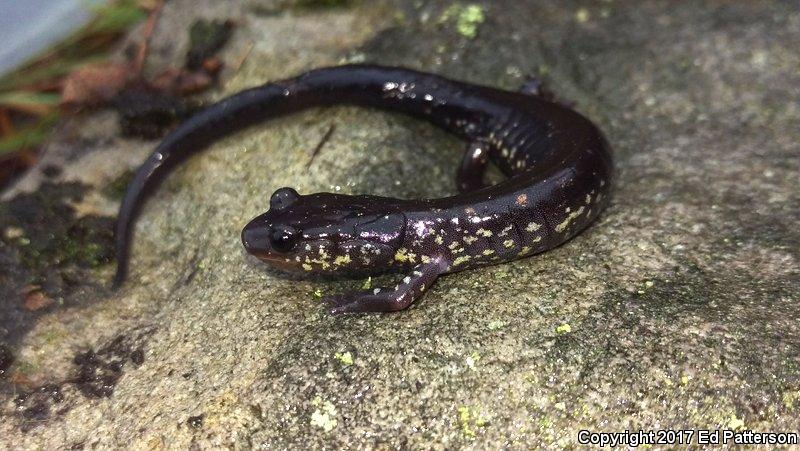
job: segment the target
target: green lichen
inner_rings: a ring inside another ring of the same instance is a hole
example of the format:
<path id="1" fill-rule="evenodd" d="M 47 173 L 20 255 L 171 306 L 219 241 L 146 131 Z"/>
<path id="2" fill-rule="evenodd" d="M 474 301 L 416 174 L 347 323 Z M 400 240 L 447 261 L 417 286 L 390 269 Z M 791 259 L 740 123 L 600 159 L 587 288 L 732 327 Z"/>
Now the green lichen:
<path id="1" fill-rule="evenodd" d="M 727 427 L 732 430 L 736 430 L 743 429 L 745 425 L 743 420 L 739 418 L 734 414 L 731 417 L 727 424 Z"/>
<path id="2" fill-rule="evenodd" d="M 469 5 L 463 9 L 458 16 L 457 23 L 457 29 L 460 34 L 471 39 L 477 37 L 478 26 L 485 21 L 485 16 L 483 8 L 478 5 Z"/>
<path id="3" fill-rule="evenodd" d="M 475 428 L 483 428 L 488 423 L 477 411 L 477 409 L 466 406 L 461 406 L 457 408 L 459 416 L 459 422 L 461 431 L 464 436 L 472 440 L 476 435 Z"/>
<path id="4" fill-rule="evenodd" d="M 343 353 L 337 352 L 334 354 L 334 358 L 346 366 L 349 366 L 353 364 L 354 360 L 351 352 L 348 351 Z"/>
<path id="5" fill-rule="evenodd" d="M 329 432 L 335 428 L 338 424 L 338 420 L 336 419 L 337 411 L 334 405 L 328 401 L 323 401 L 321 397 L 317 396 L 312 401 L 312 405 L 317 407 L 310 417 L 310 424 L 320 428 L 327 432 Z"/>
<path id="6" fill-rule="evenodd" d="M 784 393 L 782 397 L 783 404 L 788 410 L 792 411 L 795 409 L 797 401 L 800 401 L 800 389 L 795 391 L 789 391 Z"/>
<path id="7" fill-rule="evenodd" d="M 581 8 L 576 11 L 575 16 L 577 22 L 582 23 L 586 23 L 590 18 L 590 13 L 588 9 L 584 8 Z"/>
<path id="8" fill-rule="evenodd" d="M 555 328 L 555 332 L 558 334 L 566 334 L 571 332 L 572 330 L 571 326 L 567 323 L 563 323 Z"/>
<path id="9" fill-rule="evenodd" d="M 481 359 L 481 355 L 477 351 L 473 351 L 466 359 L 466 363 L 467 365 L 470 369 L 475 370 L 476 368 L 476 363 Z"/>
<path id="10" fill-rule="evenodd" d="M 483 6 L 475 4 L 464 5 L 457 3 L 446 8 L 438 20 L 439 25 L 449 22 L 454 19 L 457 32 L 467 38 L 472 39 L 477 36 L 479 25 L 485 21 L 485 11 Z"/>

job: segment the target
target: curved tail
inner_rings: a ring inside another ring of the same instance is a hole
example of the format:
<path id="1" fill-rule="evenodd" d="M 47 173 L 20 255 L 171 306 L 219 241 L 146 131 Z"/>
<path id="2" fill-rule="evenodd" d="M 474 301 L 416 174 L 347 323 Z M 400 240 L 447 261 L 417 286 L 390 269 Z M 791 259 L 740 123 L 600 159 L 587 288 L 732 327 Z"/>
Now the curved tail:
<path id="1" fill-rule="evenodd" d="M 211 105 L 181 124 L 160 143 L 138 170 L 128 188 L 119 210 L 115 233 L 117 268 L 112 287 L 117 288 L 124 282 L 128 269 L 129 248 L 133 223 L 146 194 L 154 188 L 173 167 L 186 158 L 198 152 L 215 139 L 252 124 L 310 107 L 337 104 L 356 104 L 392 110 L 426 118 L 440 126 L 462 135 L 468 134 L 462 125 L 475 122 L 474 109 L 469 106 L 470 96 L 463 96 L 464 83 L 456 87 L 451 81 L 438 76 L 404 69 L 362 65 L 352 65 L 313 70 L 297 77 L 270 83 L 243 91 Z M 458 128 L 450 124 L 462 124 Z"/>

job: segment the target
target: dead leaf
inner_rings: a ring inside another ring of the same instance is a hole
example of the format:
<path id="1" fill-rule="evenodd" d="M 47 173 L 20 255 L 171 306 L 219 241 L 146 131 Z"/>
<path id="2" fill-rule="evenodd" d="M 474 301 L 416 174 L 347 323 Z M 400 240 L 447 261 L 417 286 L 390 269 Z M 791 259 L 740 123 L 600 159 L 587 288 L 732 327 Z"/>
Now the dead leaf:
<path id="1" fill-rule="evenodd" d="M 52 304 L 53 300 L 41 291 L 38 286 L 30 285 L 24 288 L 25 296 L 23 307 L 27 310 L 32 311 L 36 311 L 46 307 Z"/>
<path id="2" fill-rule="evenodd" d="M 62 105 L 74 107 L 96 106 L 105 104 L 120 92 L 126 85 L 132 71 L 129 63 L 99 63 L 85 66 L 74 71 L 64 80 L 62 92 Z"/>
<path id="3" fill-rule="evenodd" d="M 159 91 L 166 92 L 178 95 L 185 95 L 195 93 L 206 89 L 213 81 L 213 77 L 207 73 L 202 71 L 191 71 L 175 68 L 169 68 L 164 71 L 153 79 L 151 86 Z"/>

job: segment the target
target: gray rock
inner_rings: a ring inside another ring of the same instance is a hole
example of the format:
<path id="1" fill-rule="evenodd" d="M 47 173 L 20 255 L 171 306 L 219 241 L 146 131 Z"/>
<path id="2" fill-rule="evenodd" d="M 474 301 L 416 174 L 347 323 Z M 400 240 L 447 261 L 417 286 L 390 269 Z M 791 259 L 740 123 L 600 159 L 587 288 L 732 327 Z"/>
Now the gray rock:
<path id="1" fill-rule="evenodd" d="M 552 90 L 599 123 L 613 144 L 620 173 L 612 206 L 592 228 L 562 247 L 533 258 L 445 277 L 413 308 L 396 314 L 337 317 L 326 315 L 315 294 L 348 289 L 366 282 L 293 279 L 272 272 L 243 253 L 238 233 L 248 219 L 266 209 L 270 192 L 287 184 L 305 193 L 323 190 L 414 197 L 454 193 L 453 170 L 462 147 L 457 140 L 429 126 L 397 115 L 346 107 L 311 111 L 245 130 L 219 142 L 175 172 L 150 200 L 138 221 L 130 280 L 119 294 L 106 291 L 113 265 L 75 264 L 79 279 L 65 284 L 63 260 L 50 272 L 20 262 L 26 251 L 15 228 L 4 230 L 6 295 L 2 323 L 15 360 L 8 369 L 0 427 L 2 443 L 18 447 L 253 448 L 485 448 L 577 445 L 578 430 L 707 429 L 797 430 L 800 405 L 800 315 L 798 162 L 800 71 L 800 11 L 786 2 L 656 2 L 492 1 L 470 10 L 437 2 L 385 2 L 322 8 L 296 8 L 277 3 L 176 0 L 168 3 L 154 39 L 152 68 L 182 61 L 187 27 L 197 16 L 233 18 L 240 24 L 223 56 L 229 68 L 218 96 L 320 66 L 355 60 L 402 65 L 514 90 L 530 75 L 543 76 Z M 101 112 L 66 123 L 41 162 L 64 165 L 56 184 L 77 180 L 82 200 L 58 200 L 73 207 L 69 218 L 114 216 L 117 203 L 106 186 L 143 159 L 153 144 L 118 138 L 111 113 Z M 38 274 L 64 295 L 49 309 L 8 319 L 30 274 Z M 5 196 L 4 202 L 34 209 L 43 184 L 36 170 Z M 307 169 L 310 154 L 331 123 L 336 132 Z M 51 387 L 19 398 L 13 394 L 62 380 L 58 396 Z"/>

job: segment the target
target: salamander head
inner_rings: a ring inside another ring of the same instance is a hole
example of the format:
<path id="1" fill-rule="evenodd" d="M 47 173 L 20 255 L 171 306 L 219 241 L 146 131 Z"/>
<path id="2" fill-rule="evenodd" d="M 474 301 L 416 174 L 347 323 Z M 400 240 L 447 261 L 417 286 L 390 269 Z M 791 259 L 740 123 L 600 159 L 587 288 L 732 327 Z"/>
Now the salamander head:
<path id="1" fill-rule="evenodd" d="M 395 251 L 404 236 L 405 216 L 392 206 L 391 200 L 372 196 L 355 196 L 321 193 L 300 196 L 293 188 L 280 188 L 271 196 L 269 210 L 250 221 L 242 231 L 242 241 L 247 251 L 275 268 L 290 272 L 330 274 L 369 274 L 384 270 L 393 263 Z"/>

